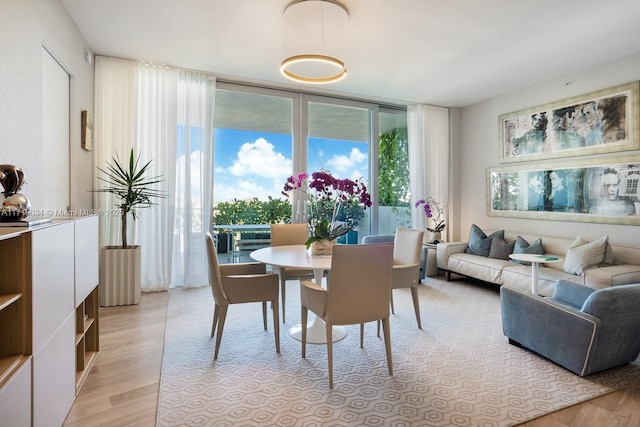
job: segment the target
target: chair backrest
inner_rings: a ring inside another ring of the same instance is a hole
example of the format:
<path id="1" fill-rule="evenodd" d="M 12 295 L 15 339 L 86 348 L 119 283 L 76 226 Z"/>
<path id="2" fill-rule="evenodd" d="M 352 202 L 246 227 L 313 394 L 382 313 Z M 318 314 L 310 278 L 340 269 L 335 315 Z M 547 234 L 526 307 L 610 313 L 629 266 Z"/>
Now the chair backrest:
<path id="1" fill-rule="evenodd" d="M 394 241 L 394 264 L 419 264 L 420 262 L 422 243 L 423 243 L 424 231 L 415 229 L 403 228 L 397 228 Z"/>
<path id="2" fill-rule="evenodd" d="M 333 249 L 332 260 L 328 289 L 328 297 L 326 319 L 333 324 L 354 324 L 368 322 L 388 317 L 390 308 L 391 280 L 393 264 L 393 244 L 389 243 L 362 245 L 335 245 Z"/>
<path id="3" fill-rule="evenodd" d="M 591 363 L 592 369 L 602 369 L 598 366 L 606 367 L 612 365 L 610 360 L 616 360 L 623 364 L 636 359 L 640 353 L 640 310 L 640 283 L 635 284 L 621 285 L 598 290 L 589 295 L 582 307 L 581 311 L 592 315 L 600 319 L 600 330 L 596 347 L 597 356 Z"/>
<path id="4" fill-rule="evenodd" d="M 294 223 L 292 224 L 270 224 L 270 230 L 271 246 L 300 245 L 305 244 L 309 237 L 309 227 L 307 223 Z"/>
<path id="5" fill-rule="evenodd" d="M 206 239 L 206 248 L 208 263 L 210 285 L 215 302 L 219 305 L 228 305 L 228 300 L 223 290 L 219 264 L 213 238 L 209 232 L 207 232 Z"/>
<path id="6" fill-rule="evenodd" d="M 389 234 L 387 235 L 370 235 L 364 236 L 362 240 L 362 244 L 386 243 L 394 242 L 395 236 L 394 234 Z"/>

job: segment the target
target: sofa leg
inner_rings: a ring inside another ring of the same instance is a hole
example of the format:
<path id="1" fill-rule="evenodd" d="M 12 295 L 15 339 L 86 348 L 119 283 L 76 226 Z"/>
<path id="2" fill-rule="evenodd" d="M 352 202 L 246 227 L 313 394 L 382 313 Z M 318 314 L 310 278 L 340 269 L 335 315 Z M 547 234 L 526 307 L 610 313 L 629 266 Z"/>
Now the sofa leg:
<path id="1" fill-rule="evenodd" d="M 523 348 L 522 344 L 510 338 L 508 340 L 509 344 L 520 348 Z"/>
<path id="2" fill-rule="evenodd" d="M 447 279 L 448 283 L 451 279 L 451 272 L 449 271 L 446 272 Z"/>

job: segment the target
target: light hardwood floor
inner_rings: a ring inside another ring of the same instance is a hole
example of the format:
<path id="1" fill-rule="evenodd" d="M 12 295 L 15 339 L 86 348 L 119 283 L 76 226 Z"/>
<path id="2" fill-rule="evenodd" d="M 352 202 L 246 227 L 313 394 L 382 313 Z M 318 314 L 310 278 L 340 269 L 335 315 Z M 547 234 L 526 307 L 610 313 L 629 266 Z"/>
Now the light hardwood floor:
<path id="1" fill-rule="evenodd" d="M 155 421 L 164 339 L 164 331 L 168 298 L 168 292 L 144 293 L 139 305 L 119 307 L 100 308 L 100 354 L 66 419 L 64 426 L 117 426 L 154 427 Z M 640 426 L 640 384 L 548 415 L 524 424 L 523 427 L 631 427 Z"/>

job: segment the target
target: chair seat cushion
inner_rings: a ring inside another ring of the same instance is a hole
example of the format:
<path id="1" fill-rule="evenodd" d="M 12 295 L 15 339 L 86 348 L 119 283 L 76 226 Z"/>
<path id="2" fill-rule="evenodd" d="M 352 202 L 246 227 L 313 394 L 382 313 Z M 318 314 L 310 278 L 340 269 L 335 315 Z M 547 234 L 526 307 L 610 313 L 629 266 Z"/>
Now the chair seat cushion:
<path id="1" fill-rule="evenodd" d="M 626 265 L 617 265 L 606 267 L 588 269 L 584 271 L 584 284 L 592 288 L 597 289 L 633 283 L 640 283 L 640 265 L 624 264 Z"/>

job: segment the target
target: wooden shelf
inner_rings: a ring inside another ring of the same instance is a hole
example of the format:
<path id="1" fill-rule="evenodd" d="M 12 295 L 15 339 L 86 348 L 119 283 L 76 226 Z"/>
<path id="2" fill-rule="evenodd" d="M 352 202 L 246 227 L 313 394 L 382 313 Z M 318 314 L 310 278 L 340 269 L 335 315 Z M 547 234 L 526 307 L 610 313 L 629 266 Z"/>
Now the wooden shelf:
<path id="1" fill-rule="evenodd" d="M 12 304 L 13 303 L 17 301 L 22 297 L 22 293 L 14 293 L 16 294 L 12 294 L 0 295 L 0 310 L 2 310 L 6 308 Z"/>
<path id="2" fill-rule="evenodd" d="M 0 387 L 1 389 L 4 385 L 19 368 L 28 360 L 28 356 L 20 355 L 11 356 L 0 358 Z"/>
<path id="3" fill-rule="evenodd" d="M 79 391 L 87 378 L 89 373 L 97 358 L 98 352 L 94 351 L 84 352 L 85 369 L 76 372 L 76 389 L 79 393 Z"/>

